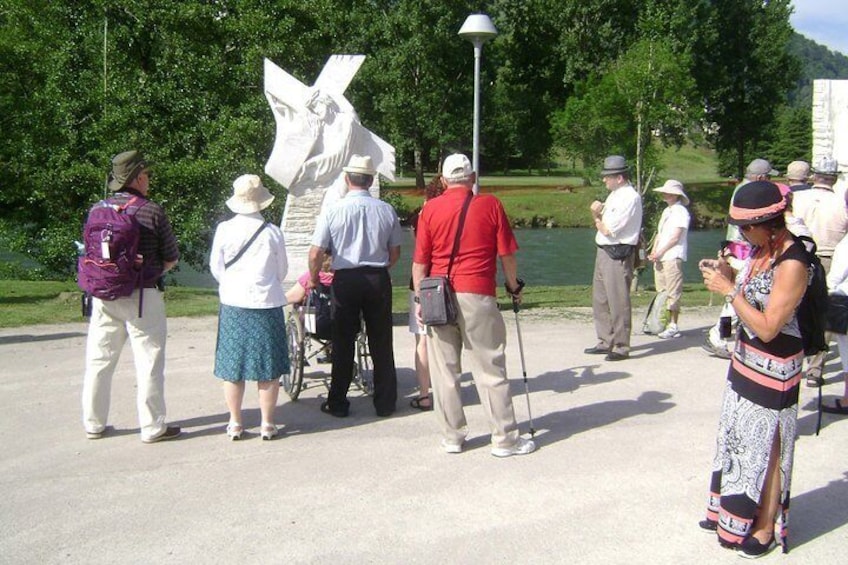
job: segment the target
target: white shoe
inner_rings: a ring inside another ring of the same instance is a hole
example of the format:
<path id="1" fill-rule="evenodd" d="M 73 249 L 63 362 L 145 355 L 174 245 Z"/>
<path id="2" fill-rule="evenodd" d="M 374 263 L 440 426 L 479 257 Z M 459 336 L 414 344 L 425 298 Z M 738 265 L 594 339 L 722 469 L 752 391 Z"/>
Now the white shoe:
<path id="1" fill-rule="evenodd" d="M 535 443 L 531 440 L 529 440 L 519 437 L 515 445 L 511 447 L 494 447 L 490 450 L 492 455 L 498 457 L 508 457 L 514 455 L 522 455 L 532 453 L 536 448 Z"/>
<path id="2" fill-rule="evenodd" d="M 241 439 L 243 432 L 243 428 L 241 424 L 234 422 L 229 422 L 226 428 L 226 433 L 228 437 L 231 441 L 236 441 Z"/>
<path id="3" fill-rule="evenodd" d="M 458 444 L 449 442 L 445 439 L 441 439 L 441 446 L 446 453 L 453 454 L 458 454 L 462 452 L 463 445 L 460 443 Z"/>
<path id="4" fill-rule="evenodd" d="M 661 339 L 667 339 L 680 337 L 681 335 L 676 324 L 671 323 L 666 327 L 667 328 L 656 336 Z"/>
<path id="5" fill-rule="evenodd" d="M 276 425 L 267 423 L 262 423 L 260 430 L 260 436 L 262 440 L 271 440 L 278 435 L 279 431 L 278 427 Z"/>

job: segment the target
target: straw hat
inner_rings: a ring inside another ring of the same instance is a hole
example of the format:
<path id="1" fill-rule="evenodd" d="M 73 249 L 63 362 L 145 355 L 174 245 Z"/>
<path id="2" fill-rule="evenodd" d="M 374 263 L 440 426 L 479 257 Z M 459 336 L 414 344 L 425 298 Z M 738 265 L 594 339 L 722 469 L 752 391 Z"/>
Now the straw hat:
<path id="1" fill-rule="evenodd" d="M 688 206 L 690 202 L 689 199 L 683 190 L 683 185 L 680 181 L 669 179 L 660 187 L 654 189 L 654 192 L 677 195 L 684 206 Z"/>
<path id="2" fill-rule="evenodd" d="M 354 173 L 372 176 L 376 176 L 376 170 L 373 165 L 372 158 L 369 156 L 362 156 L 353 154 L 347 166 L 343 167 L 343 171 L 346 173 Z"/>
<path id="3" fill-rule="evenodd" d="M 275 198 L 262 183 L 261 179 L 256 175 L 246 174 L 238 177 L 233 183 L 233 196 L 226 201 L 226 205 L 234 212 L 238 214 L 247 214 L 257 212 L 266 208 L 272 203 Z"/>

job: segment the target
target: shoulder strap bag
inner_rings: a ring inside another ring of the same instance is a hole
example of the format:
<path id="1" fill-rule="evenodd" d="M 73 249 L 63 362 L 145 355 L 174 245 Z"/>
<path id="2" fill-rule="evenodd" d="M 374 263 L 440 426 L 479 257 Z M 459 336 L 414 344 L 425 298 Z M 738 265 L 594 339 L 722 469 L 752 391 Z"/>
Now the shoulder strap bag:
<path id="1" fill-rule="evenodd" d="M 455 294 L 450 282 L 450 275 L 454 261 L 459 249 L 461 235 L 470 203 L 473 197 L 473 192 L 469 192 L 461 211 L 446 276 L 423 277 L 419 286 L 419 297 L 422 319 L 425 325 L 431 326 L 455 324 L 458 311 Z"/>
<path id="2" fill-rule="evenodd" d="M 239 260 L 247 250 L 254 242 L 263 230 L 269 225 L 268 222 L 263 222 L 263 223 L 239 251 L 233 258 L 226 262 L 224 266 L 226 270 Z"/>

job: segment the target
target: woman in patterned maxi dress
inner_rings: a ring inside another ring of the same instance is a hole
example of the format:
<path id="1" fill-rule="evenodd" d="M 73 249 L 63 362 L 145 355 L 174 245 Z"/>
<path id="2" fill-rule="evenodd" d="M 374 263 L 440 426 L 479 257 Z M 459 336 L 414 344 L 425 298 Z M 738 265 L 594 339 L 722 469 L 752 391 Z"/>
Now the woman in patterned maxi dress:
<path id="1" fill-rule="evenodd" d="M 783 214 L 786 203 L 777 186 L 767 181 L 757 181 L 743 186 L 734 197 L 729 221 L 741 227 L 743 235 L 753 246 L 752 254 L 733 282 L 730 269 L 724 262 L 703 260 L 701 266 L 707 288 L 723 294 L 736 310 L 741 322 L 724 393 L 711 478 L 707 518 L 700 524 L 704 529 L 716 530 L 721 545 L 736 548 L 748 558 L 767 554 L 778 542 L 787 550 L 787 518 L 803 354 L 803 348 L 796 310 L 809 282 L 809 264 L 802 244 L 794 240 L 786 227 Z"/>

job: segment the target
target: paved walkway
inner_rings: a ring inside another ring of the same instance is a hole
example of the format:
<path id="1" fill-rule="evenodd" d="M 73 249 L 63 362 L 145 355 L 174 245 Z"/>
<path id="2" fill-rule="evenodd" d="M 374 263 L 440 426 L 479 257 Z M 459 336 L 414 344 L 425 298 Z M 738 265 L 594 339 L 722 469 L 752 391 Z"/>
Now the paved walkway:
<path id="1" fill-rule="evenodd" d="M 256 391 L 248 389 L 246 419 L 252 433 L 245 441 L 230 443 L 222 433 L 228 418 L 219 382 L 211 376 L 216 319 L 170 319 L 166 394 L 170 421 L 184 427 L 182 439 L 155 445 L 141 444 L 137 432 L 131 355 L 126 350 L 114 382 L 110 436 L 98 441 L 85 440 L 79 419 L 85 324 L 0 329 L 0 427 L 2 503 L 0 507 L 0 563 L 548 563 L 659 564 L 740 563 L 739 558 L 697 528 L 704 506 L 726 362 L 706 355 L 699 346 L 715 311 L 693 311 L 682 314 L 683 338 L 666 341 L 635 334 L 631 360 L 614 364 L 581 352 L 595 340 L 587 310 L 575 309 L 552 318 L 531 311 L 520 315 L 538 451 L 530 456 L 498 459 L 489 455 L 487 430 L 473 384 L 465 382 L 471 442 L 461 456 L 442 453 L 432 413 L 414 412 L 402 398 L 396 417 L 377 420 L 368 398 L 353 393 L 350 419 L 340 420 L 319 413 L 328 365 L 309 369 L 309 386 L 297 402 L 282 401 L 278 412 L 285 434 L 277 442 L 259 440 Z M 817 564 L 848 562 L 848 476 L 844 452 L 848 442 L 848 422 L 826 414 L 821 436 L 815 437 L 815 391 L 803 388 L 790 520 L 792 552 L 787 556 L 771 553 L 766 562 Z M 522 431 L 530 431 L 512 312 L 507 313 L 509 330 L 508 361 Z M 412 338 L 400 325 L 394 332 L 401 393 L 413 397 Z M 839 393 L 837 359 L 830 359 L 826 396 Z"/>

